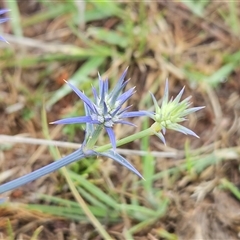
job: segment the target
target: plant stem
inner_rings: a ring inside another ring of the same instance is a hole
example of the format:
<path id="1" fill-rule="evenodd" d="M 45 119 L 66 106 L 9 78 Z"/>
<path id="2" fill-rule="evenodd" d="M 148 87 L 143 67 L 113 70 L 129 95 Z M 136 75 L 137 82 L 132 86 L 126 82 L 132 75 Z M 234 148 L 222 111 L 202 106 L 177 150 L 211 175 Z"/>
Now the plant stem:
<path id="1" fill-rule="evenodd" d="M 96 144 L 96 143 L 101 132 L 103 128 L 103 126 L 101 125 L 97 125 L 97 126 L 93 132 L 93 135 L 89 137 L 88 141 L 87 139 L 86 148 L 89 149 L 93 149 L 95 144 Z"/>
<path id="2" fill-rule="evenodd" d="M 18 178 L 4 184 L 0 185 L 0 193 L 3 193 L 14 189 L 26 184 L 39 178 L 65 166 L 80 159 L 82 159 L 86 156 L 79 150 L 78 150 L 64 157 L 58 161 L 53 162 L 45 166 L 30 173 Z"/>
<path id="3" fill-rule="evenodd" d="M 4 193 L 4 192 L 12 190 L 21 186 L 27 183 L 37 179 L 67 165 L 74 162 L 79 160 L 82 159 L 88 155 L 81 151 L 81 149 L 79 149 L 69 155 L 68 155 L 57 161 L 51 163 L 39 169 L 32 172 L 21 177 L 4 184 L 0 185 L 0 193 Z M 152 128 L 153 124 L 151 127 L 147 129 L 127 137 L 117 141 L 117 146 L 121 146 L 122 145 L 144 137 L 149 135 L 153 135 L 154 133 L 154 128 Z M 96 142 L 98 137 L 101 130 L 101 126 L 99 126 L 96 130 L 93 137 L 89 140 L 87 144 L 87 148 L 89 149 L 93 148 Z M 112 148 L 112 144 L 106 144 L 106 145 L 99 147 L 98 147 L 94 150 L 98 152 L 103 152 Z"/>
<path id="4" fill-rule="evenodd" d="M 144 137 L 149 135 L 153 135 L 154 134 L 152 129 L 151 127 L 149 128 L 144 130 L 140 132 L 134 134 L 122 139 L 118 140 L 117 139 L 116 145 L 119 146 L 120 146 L 133 141 L 139 139 L 143 138 Z M 113 147 L 112 146 L 111 144 L 106 144 L 106 145 L 98 147 L 95 150 L 98 152 L 102 152 L 107 150 Z"/>

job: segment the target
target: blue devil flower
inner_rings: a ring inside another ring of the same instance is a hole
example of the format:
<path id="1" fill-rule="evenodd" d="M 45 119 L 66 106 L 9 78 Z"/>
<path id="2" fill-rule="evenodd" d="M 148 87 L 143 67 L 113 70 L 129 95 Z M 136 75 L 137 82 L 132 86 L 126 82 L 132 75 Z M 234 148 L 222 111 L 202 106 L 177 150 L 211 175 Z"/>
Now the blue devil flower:
<path id="1" fill-rule="evenodd" d="M 124 81 L 127 73 L 127 68 L 120 78 L 113 90 L 109 92 L 108 79 L 104 80 L 101 78 L 100 74 L 98 75 L 99 79 L 99 89 L 98 94 L 96 89 L 92 86 L 93 97 L 94 95 L 94 101 L 92 101 L 82 92 L 73 85 L 66 81 L 66 82 L 77 95 L 83 100 L 87 107 L 89 113 L 85 116 L 75 117 L 58 120 L 50 123 L 53 124 L 66 124 L 85 123 L 96 124 L 102 126 L 106 131 L 110 139 L 112 145 L 114 150 L 116 147 L 116 141 L 113 129 L 114 124 L 118 123 L 131 125 L 135 126 L 133 124 L 123 119 L 126 119 L 124 118 L 144 116 L 148 114 L 144 111 L 133 111 L 129 112 L 127 111 L 131 106 L 123 108 L 123 104 L 135 93 L 135 87 L 132 88 L 123 93 L 122 92 L 125 87 L 130 80 Z M 85 109 L 86 112 L 86 106 Z"/>
<path id="2" fill-rule="evenodd" d="M 120 78 L 117 84 L 109 94 L 108 91 L 108 80 L 103 80 L 99 74 L 99 95 L 94 87 L 92 88 L 94 97 L 94 101 L 92 101 L 83 93 L 70 83 L 66 82 L 72 89 L 83 101 L 86 115 L 78 117 L 68 118 L 52 122 L 52 124 L 63 124 L 86 123 L 86 132 L 84 142 L 82 147 L 74 152 L 62 158 L 28 174 L 4 184 L 0 186 L 0 193 L 6 192 L 21 186 L 59 169 L 62 167 L 74 162 L 90 156 L 103 156 L 111 158 L 117 162 L 130 170 L 140 177 L 143 178 L 139 172 L 123 157 L 115 151 L 116 145 L 115 137 L 112 128 L 115 123 L 119 123 L 132 125 L 132 124 L 122 119 L 129 117 L 143 116 L 148 114 L 144 111 L 137 111 L 127 112 L 130 106 L 122 108 L 123 104 L 134 94 L 134 87 L 123 93 L 122 92 L 128 81 L 123 82 L 127 72 L 127 68 Z M 108 134 L 113 147 L 114 148 L 103 152 L 97 152 L 93 150 L 93 148 L 99 134 L 104 127 Z"/>
<path id="3" fill-rule="evenodd" d="M 5 14 L 5 13 L 11 11 L 8 9 L 0 9 L 0 15 Z M 9 20 L 9 18 L 0 18 L 0 24 L 5 22 Z M 7 42 L 1 35 L 0 37 L 0 41 L 2 41 Z"/>

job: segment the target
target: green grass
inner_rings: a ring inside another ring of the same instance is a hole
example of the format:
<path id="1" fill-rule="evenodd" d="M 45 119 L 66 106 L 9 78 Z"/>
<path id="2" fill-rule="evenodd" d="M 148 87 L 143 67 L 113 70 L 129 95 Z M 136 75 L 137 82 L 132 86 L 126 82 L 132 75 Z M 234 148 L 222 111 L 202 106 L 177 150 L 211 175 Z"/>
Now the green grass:
<path id="1" fill-rule="evenodd" d="M 88 174 L 83 175 L 79 173 L 76 173 L 68 169 L 66 172 L 80 195 L 88 202 L 88 207 L 91 212 L 102 224 L 107 223 L 121 222 L 122 214 L 139 222 L 138 224 L 125 231 L 125 235 L 134 234 L 148 227 L 152 224 L 160 219 L 166 213 L 169 201 L 168 198 L 164 197 L 161 190 L 157 189 L 152 189 L 152 181 L 144 183 L 146 203 L 143 205 L 134 189 L 139 187 L 138 181 L 132 184 L 131 188 L 133 191 L 131 195 L 136 197 L 130 198 L 130 203 L 121 202 L 121 194 L 125 194 L 123 192 L 119 194 L 103 186 L 100 187 L 94 184 L 94 180 L 89 176 L 93 175 L 97 175 L 93 173 L 98 170 L 93 168 L 93 172 Z M 85 212 L 80 205 L 73 201 L 51 196 L 39 195 L 39 199 L 44 199 L 47 203 L 51 203 L 52 206 L 35 204 L 30 204 L 26 207 L 31 210 L 38 210 L 46 213 L 55 215 L 73 220 L 77 220 L 87 222 L 89 222 Z M 145 164 L 144 177 L 151 177 L 154 173 L 154 165 L 150 164 L 150 172 L 147 160 L 151 160 L 150 155 L 144 158 Z M 45 137 L 49 139 L 48 131 L 48 127 L 46 119 L 46 114 L 43 110 L 42 120 Z M 58 155 L 55 148 L 50 147 L 50 151 L 55 159 Z M 146 140 L 142 142 L 146 146 Z M 149 194 L 151 194 L 152 198 L 149 198 Z M 152 206 L 150 209 L 148 205 Z"/>
<path id="2" fill-rule="evenodd" d="M 23 36 L 23 32 L 20 19 L 20 15 L 17 3 L 17 1 L 13 0 L 14 1 L 10 1 L 6 2 L 7 6 L 7 8 L 11 9 L 10 13 L 11 21 L 11 27 L 12 25 L 13 32 L 15 36 L 19 37 Z"/>

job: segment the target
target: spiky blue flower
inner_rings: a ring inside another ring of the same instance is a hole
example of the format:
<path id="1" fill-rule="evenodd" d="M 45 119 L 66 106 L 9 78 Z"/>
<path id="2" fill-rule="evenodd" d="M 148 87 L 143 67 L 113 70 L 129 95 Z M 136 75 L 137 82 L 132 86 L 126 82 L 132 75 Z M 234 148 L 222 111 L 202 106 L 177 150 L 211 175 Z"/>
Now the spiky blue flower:
<path id="1" fill-rule="evenodd" d="M 0 15 L 5 14 L 5 13 L 11 11 L 8 9 L 0 9 Z M 9 20 L 9 18 L 7 18 L 3 17 L 5 18 L 0 18 L 0 24 L 5 22 Z M 0 37 L 0 41 L 2 41 L 7 42 L 1 35 Z"/>
<path id="2" fill-rule="evenodd" d="M 118 123 L 136 126 L 131 123 L 123 119 L 127 118 L 143 116 L 147 115 L 145 111 L 132 111 L 128 112 L 128 109 L 132 106 L 123 107 L 124 103 L 135 93 L 135 87 L 131 88 L 125 92 L 121 93 L 129 81 L 130 80 L 124 81 L 127 73 L 127 69 L 126 69 L 113 89 L 109 91 L 108 79 L 104 80 L 101 77 L 98 73 L 99 83 L 99 92 L 93 86 L 92 89 L 94 100 L 93 101 L 89 99 L 86 95 L 73 85 L 69 82 L 65 81 L 69 86 L 79 97 L 86 105 L 89 113 L 84 116 L 67 118 L 51 122 L 51 124 L 64 124 L 87 123 L 94 124 L 104 127 L 110 139 L 112 145 L 115 150 L 116 146 L 116 141 L 113 129 L 114 124 Z M 86 112 L 86 106 L 85 109 Z"/>
<path id="3" fill-rule="evenodd" d="M 134 94 L 134 87 L 123 93 L 122 92 L 128 81 L 123 82 L 127 72 L 127 68 L 119 80 L 117 84 L 109 94 L 108 89 L 108 80 L 103 80 L 99 74 L 99 95 L 94 87 L 93 89 L 94 101 L 92 101 L 82 92 L 75 87 L 75 86 L 68 82 L 67 83 L 72 89 L 83 101 L 86 115 L 78 117 L 63 119 L 51 123 L 56 124 L 86 123 L 86 130 L 84 142 L 81 148 L 57 161 L 16 179 L 2 185 L 0 185 L 0 193 L 6 192 L 21 186 L 59 169 L 60 168 L 74 162 L 90 156 L 102 156 L 109 157 L 127 168 L 140 177 L 143 178 L 133 165 L 129 163 L 126 159 L 117 153 L 115 149 L 102 152 L 97 152 L 93 150 L 95 141 L 91 141 L 93 138 L 97 139 L 99 132 L 104 128 L 105 128 L 110 138 L 113 148 L 116 148 L 116 140 L 112 128 L 115 123 L 119 123 L 132 125 L 132 124 L 122 119 L 129 117 L 134 117 L 147 115 L 146 111 L 132 112 L 126 112 L 130 107 L 122 108 L 123 104 Z M 0 199 L 0 204 L 2 200 Z"/>
<path id="4" fill-rule="evenodd" d="M 180 102 L 182 96 L 184 91 L 184 86 L 182 89 L 173 101 L 173 98 L 169 99 L 168 81 L 166 81 L 165 89 L 163 99 L 160 107 L 156 99 L 153 94 L 151 94 L 153 102 L 154 102 L 155 112 L 147 114 L 156 122 L 152 126 L 155 135 L 159 137 L 163 142 L 165 144 L 166 144 L 164 136 L 166 132 L 166 129 L 171 129 L 183 133 L 187 135 L 191 135 L 197 137 L 198 137 L 193 131 L 179 124 L 181 122 L 185 121 L 188 114 L 192 113 L 204 108 L 204 106 L 198 107 L 188 108 L 192 103 L 190 102 L 191 96 L 187 97 L 187 98 Z"/>

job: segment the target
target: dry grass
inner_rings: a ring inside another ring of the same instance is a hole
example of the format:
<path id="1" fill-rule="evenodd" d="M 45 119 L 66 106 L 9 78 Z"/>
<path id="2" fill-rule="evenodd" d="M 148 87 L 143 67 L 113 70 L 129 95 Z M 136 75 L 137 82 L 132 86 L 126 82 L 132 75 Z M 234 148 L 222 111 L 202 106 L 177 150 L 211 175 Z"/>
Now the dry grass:
<path id="1" fill-rule="evenodd" d="M 122 151 L 140 171 L 144 171 L 144 158 L 148 159 L 147 150 L 151 151 L 155 171 L 148 183 L 139 182 L 131 173 L 108 160 L 102 159 L 88 161 L 74 164 L 70 169 L 108 195 L 119 204 L 143 207 L 143 212 L 123 209 L 119 212 L 107 203 L 99 201 L 97 206 L 106 212 L 106 217 L 97 217 L 108 233 L 114 239 L 213 239 L 239 239 L 240 223 L 239 161 L 240 157 L 240 97 L 239 38 L 240 12 L 239 3 L 208 1 L 198 1 L 193 7 L 181 1 L 177 2 L 165 1 L 152 1 L 144 3 L 114 3 L 100 8 L 87 1 L 86 6 L 80 5 L 74 7 L 68 1 L 58 1 L 55 7 L 51 2 L 35 1 L 18 1 L 21 21 L 14 26 L 9 22 L 3 25 L 6 38 L 11 44 L 0 43 L 0 178 L 1 183 L 23 175 L 51 162 L 53 158 L 49 150 L 49 146 L 58 145 L 62 155 L 69 153 L 82 142 L 83 134 L 81 128 L 73 127 L 66 128 L 49 126 L 50 138 L 57 141 L 39 141 L 45 137 L 41 114 L 42 106 L 46 106 L 48 122 L 58 119 L 63 115 L 82 114 L 82 104 L 77 102 L 77 97 L 65 88 L 62 80 L 71 78 L 88 94 L 90 85 L 94 84 L 98 71 L 111 78 L 111 85 L 126 66 L 130 66 L 128 76 L 131 77 L 130 85 L 136 85 L 137 92 L 130 102 L 137 109 L 148 109 L 152 105 L 148 92 L 153 92 L 158 99 L 162 98 L 165 79 L 169 78 L 171 96 L 175 96 L 182 87 L 186 86 L 185 96 L 191 95 L 195 106 L 207 106 L 204 110 L 191 116 L 186 124 L 199 135 L 200 139 L 187 138 L 181 134 L 169 131 L 166 136 L 167 147 L 163 146 L 157 138 L 149 138 L 145 144 L 139 141 L 126 145 Z M 75 202 L 73 195 L 62 174 L 56 172 L 11 192 L 5 193 L 3 197 L 9 197 L 9 204 L 0 208 L 0 239 L 92 239 L 97 240 L 102 238 L 92 226 L 92 222 L 81 213 L 58 217 L 43 210 L 42 206 L 66 206 L 61 203 L 56 204 L 53 200 L 41 199 L 38 194 L 44 194 Z M 117 126 L 115 130 L 118 139 L 143 128 L 145 120 L 133 120 L 138 128 Z M 144 211 L 151 210 L 156 212 L 160 209 L 163 199 L 167 199 L 165 211 L 156 218 L 149 217 Z M 73 178 L 83 199 L 94 213 L 93 204 L 80 188 L 84 189 L 77 179 Z M 78 19 L 77 7 L 85 14 L 85 23 Z M 39 204 L 39 211 L 33 210 L 29 204 Z M 17 37 L 17 28 L 21 28 L 23 36 Z M 98 32 L 97 28 L 103 28 L 104 32 Z M 29 144 L 26 139 L 36 144 Z M 102 136 L 102 142 L 107 140 Z"/>

